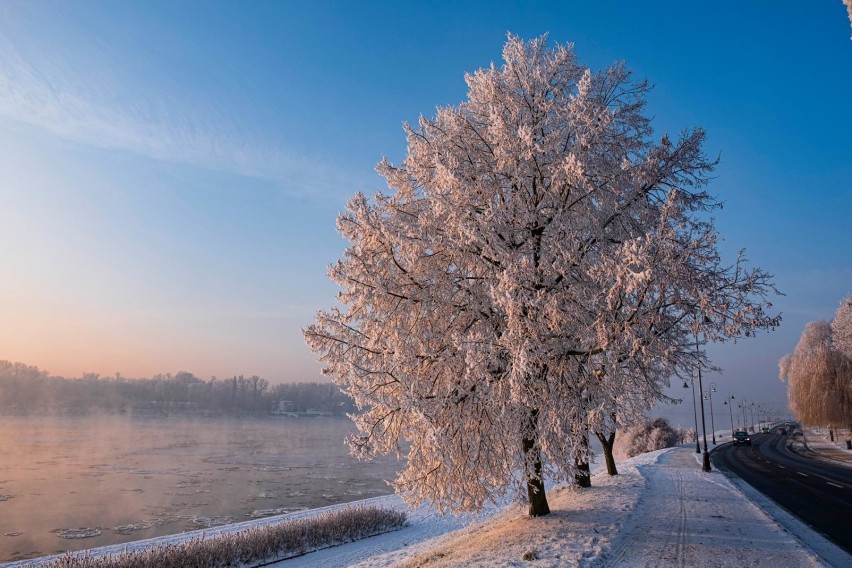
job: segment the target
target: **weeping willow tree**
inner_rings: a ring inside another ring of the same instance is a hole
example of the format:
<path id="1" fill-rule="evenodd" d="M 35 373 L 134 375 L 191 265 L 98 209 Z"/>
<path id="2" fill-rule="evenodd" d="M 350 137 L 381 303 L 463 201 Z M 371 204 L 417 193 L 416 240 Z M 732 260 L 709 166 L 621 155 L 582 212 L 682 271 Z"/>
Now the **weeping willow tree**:
<path id="1" fill-rule="evenodd" d="M 852 434 L 852 296 L 846 296 L 832 321 L 816 321 L 807 324 L 793 353 L 784 356 L 779 363 L 780 377 L 789 383 L 788 392 L 789 406 L 798 420 L 807 425 L 849 429 Z"/>

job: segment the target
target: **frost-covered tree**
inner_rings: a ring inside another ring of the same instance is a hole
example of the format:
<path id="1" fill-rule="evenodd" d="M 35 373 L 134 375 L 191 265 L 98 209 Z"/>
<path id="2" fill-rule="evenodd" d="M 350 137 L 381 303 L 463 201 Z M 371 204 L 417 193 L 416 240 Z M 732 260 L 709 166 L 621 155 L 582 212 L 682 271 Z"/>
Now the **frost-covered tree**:
<path id="1" fill-rule="evenodd" d="M 671 426 L 665 418 L 657 418 L 653 420 L 646 420 L 625 429 L 615 447 L 615 455 L 621 460 L 625 460 L 640 454 L 671 447 L 685 442 L 685 433 L 676 428 Z"/>
<path id="2" fill-rule="evenodd" d="M 421 118 L 417 127 L 406 125 L 407 156 L 399 166 L 384 160 L 376 167 L 391 189 L 370 199 L 358 192 L 338 219 L 338 230 L 350 244 L 340 261 L 330 267 L 330 277 L 341 286 L 340 306 L 319 313 L 304 335 L 326 370 L 363 411 L 355 419 L 359 431 L 349 442 L 359 456 L 399 451 L 408 440 L 407 466 L 393 483 L 414 504 L 428 499 L 440 509 L 475 510 L 513 486 L 526 491 L 532 516 L 549 513 L 542 479 L 572 480 L 588 457 L 588 435 L 605 427 L 613 417 L 628 422 L 639 417 L 626 415 L 660 398 L 671 374 L 691 372 L 697 362 L 708 365 L 696 343 L 749 335 L 778 323 L 766 311 L 772 287 L 766 272 L 747 269 L 741 254 L 732 265 L 723 265 L 716 248 L 717 232 L 707 213 L 719 206 L 703 189 L 715 165 L 701 151 L 705 134 L 700 129 L 684 131 L 676 142 L 665 136 L 654 143 L 649 118 L 643 113 L 649 84 L 635 80 L 621 63 L 595 74 L 577 62 L 571 45 L 547 48 L 545 36 L 527 43 L 511 35 L 503 50 L 504 63 L 467 75 L 468 99 L 457 106 L 438 108 L 435 118 Z"/>
<path id="3" fill-rule="evenodd" d="M 838 350 L 842 352 L 848 357 L 852 358 L 852 293 L 843 299 L 839 307 L 831 324 L 834 347 Z"/>
<path id="4" fill-rule="evenodd" d="M 593 432 L 601 444 L 603 451 L 608 474 L 611 475 L 618 475 L 618 471 L 613 453 L 618 425 L 617 416 L 613 411 L 608 417 L 608 419 L 599 421 L 601 425 Z"/>
<path id="5" fill-rule="evenodd" d="M 845 324 L 841 323 L 821 321 L 811 322 L 807 324 L 793 353 L 784 356 L 779 362 L 780 377 L 789 383 L 788 392 L 789 405 L 797 419 L 808 425 L 833 427 L 852 427 L 852 359 L 836 347 L 837 339 L 833 337 L 833 329 L 840 329 Z M 845 302 L 838 311 L 838 316 L 845 316 Z"/>
<path id="6" fill-rule="evenodd" d="M 592 430 L 601 444 L 607 469 L 608 475 L 617 475 L 618 473 L 614 451 L 617 433 L 621 430 L 633 428 L 644 421 L 645 412 L 660 401 L 674 403 L 678 402 L 653 389 L 647 389 L 621 393 L 617 396 L 613 396 L 609 401 L 601 401 L 597 409 L 590 413 L 590 423 L 595 425 Z"/>

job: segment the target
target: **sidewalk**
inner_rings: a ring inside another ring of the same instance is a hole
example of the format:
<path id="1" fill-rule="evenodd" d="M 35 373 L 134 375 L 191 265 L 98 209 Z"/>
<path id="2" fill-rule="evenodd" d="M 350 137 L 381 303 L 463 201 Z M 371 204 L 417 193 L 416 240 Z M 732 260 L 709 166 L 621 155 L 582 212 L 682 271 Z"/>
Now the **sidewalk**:
<path id="1" fill-rule="evenodd" d="M 852 450 L 846 449 L 846 440 L 850 438 L 846 431 L 835 432 L 835 441 L 831 442 L 829 433 L 819 430 L 809 429 L 803 431 L 802 441 L 806 450 L 816 454 L 824 458 L 846 463 L 852 467 Z"/>
<path id="2" fill-rule="evenodd" d="M 632 522 L 612 543 L 611 550 L 599 566 L 821 566 L 825 563 L 804 543 L 795 538 L 775 519 L 749 499 L 721 472 L 704 473 L 700 470 L 695 452 L 690 448 L 672 450 L 662 455 L 656 464 L 638 467 L 648 484 L 645 494 L 633 513 Z"/>

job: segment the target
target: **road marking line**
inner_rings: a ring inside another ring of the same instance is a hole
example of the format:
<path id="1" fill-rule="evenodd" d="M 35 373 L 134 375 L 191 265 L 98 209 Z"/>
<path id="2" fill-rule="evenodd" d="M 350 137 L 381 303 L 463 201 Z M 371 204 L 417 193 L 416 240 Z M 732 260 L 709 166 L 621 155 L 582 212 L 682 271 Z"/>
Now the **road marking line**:
<path id="1" fill-rule="evenodd" d="M 828 484 L 839 488 L 843 488 L 843 486 L 832 482 L 827 482 Z"/>
<path id="2" fill-rule="evenodd" d="M 801 472 L 795 472 L 798 474 L 803 476 L 807 476 L 809 475 Z"/>
<path id="3" fill-rule="evenodd" d="M 779 466 L 778 467 L 785 469 L 786 469 L 786 467 L 781 465 L 775 464 Z"/>

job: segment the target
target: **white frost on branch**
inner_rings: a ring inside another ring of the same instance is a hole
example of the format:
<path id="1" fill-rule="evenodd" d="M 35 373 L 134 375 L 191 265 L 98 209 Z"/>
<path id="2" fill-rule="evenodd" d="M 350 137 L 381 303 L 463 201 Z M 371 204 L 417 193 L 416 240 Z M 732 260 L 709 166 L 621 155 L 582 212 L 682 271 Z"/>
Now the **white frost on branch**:
<path id="1" fill-rule="evenodd" d="M 468 98 L 461 105 L 437 108 L 436 116 L 405 127 L 408 154 L 400 166 L 384 160 L 376 167 L 391 190 L 369 198 L 358 192 L 338 219 L 338 230 L 350 245 L 328 273 L 340 287 L 340 307 L 320 312 L 303 334 L 329 373 L 363 412 L 354 418 L 360 432 L 349 441 L 357 455 L 397 452 L 408 441 L 407 466 L 395 481 L 395 487 L 413 504 L 428 500 L 441 509 L 475 510 L 512 487 L 537 495 L 543 475 L 570 481 L 588 453 L 588 434 L 638 417 L 659 399 L 670 375 L 689 375 L 699 362 L 707 368 L 703 343 L 748 336 L 779 323 L 766 297 L 775 292 L 767 272 L 748 268 L 741 254 L 731 266 L 723 263 L 717 251 L 718 234 L 708 213 L 719 206 L 704 190 L 715 165 L 701 150 L 705 134 L 699 128 L 654 142 L 645 106 L 649 83 L 635 80 L 622 63 L 595 73 L 577 62 L 572 45 L 547 46 L 546 36 L 527 42 L 510 35 L 503 51 L 503 64 L 467 74 Z"/>
<path id="2" fill-rule="evenodd" d="M 846 354 L 846 356 L 852 358 L 852 293 L 843 299 L 839 307 L 831 324 L 833 339 L 835 348 Z"/>

